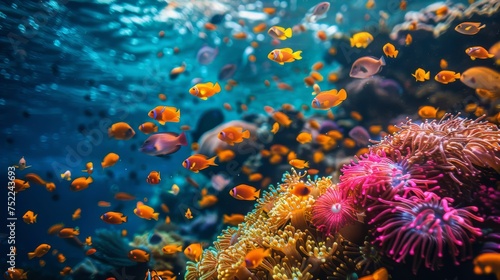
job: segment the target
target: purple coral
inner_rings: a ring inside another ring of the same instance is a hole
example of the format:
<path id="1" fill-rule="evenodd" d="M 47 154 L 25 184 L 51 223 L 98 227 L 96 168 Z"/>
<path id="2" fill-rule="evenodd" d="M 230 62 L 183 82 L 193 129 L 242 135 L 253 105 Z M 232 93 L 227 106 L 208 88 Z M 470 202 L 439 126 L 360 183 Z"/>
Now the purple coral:
<path id="1" fill-rule="evenodd" d="M 416 192 L 418 194 L 407 199 L 396 195 L 393 201 L 379 199 L 381 204 L 368 208 L 368 212 L 375 211 L 379 214 L 368 223 L 378 225 L 374 233 L 375 239 L 374 243 L 378 243 L 382 248 L 387 256 L 398 262 L 404 261 L 406 257 L 413 256 L 413 271 L 415 275 L 422 261 L 425 261 L 425 266 L 433 270 L 441 265 L 446 249 L 456 265 L 459 265 L 458 255 L 461 261 L 471 257 L 471 241 L 482 234 L 480 229 L 472 225 L 472 220 L 483 222 L 482 218 L 471 213 L 479 210 L 474 205 L 461 208 L 454 208 L 450 205 L 455 200 L 446 197 L 442 198 L 432 192 Z"/>
<path id="2" fill-rule="evenodd" d="M 343 226 L 356 220 L 353 198 L 346 193 L 342 191 L 337 187 L 329 187 L 327 191 L 316 200 L 312 208 L 312 217 L 311 221 L 318 230 L 326 234 L 338 232 Z"/>

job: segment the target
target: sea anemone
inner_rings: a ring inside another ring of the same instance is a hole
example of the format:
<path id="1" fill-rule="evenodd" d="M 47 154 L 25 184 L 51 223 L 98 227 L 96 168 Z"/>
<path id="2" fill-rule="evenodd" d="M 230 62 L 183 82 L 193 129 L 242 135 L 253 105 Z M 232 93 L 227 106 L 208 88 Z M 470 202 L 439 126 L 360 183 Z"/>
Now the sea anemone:
<path id="1" fill-rule="evenodd" d="M 425 266 L 433 270 L 442 265 L 442 260 L 446 249 L 456 265 L 460 264 L 457 258 L 460 254 L 460 262 L 471 257 L 471 241 L 482 234 L 481 229 L 472 226 L 472 220 L 483 222 L 482 218 L 471 213 L 477 211 L 477 207 L 471 206 L 460 208 L 454 208 L 450 205 L 454 200 L 448 197 L 442 198 L 432 192 L 423 192 L 409 198 L 404 198 L 396 195 L 393 201 L 379 199 L 380 205 L 368 208 L 368 211 L 375 211 L 379 214 L 368 223 L 378 226 L 374 234 L 376 238 L 374 242 L 381 246 L 387 256 L 398 262 L 404 261 L 407 256 L 413 256 L 413 274 L 417 272 L 422 260 L 426 261 Z"/>
<path id="2" fill-rule="evenodd" d="M 318 230 L 326 234 L 336 233 L 344 226 L 356 220 L 355 209 L 353 208 L 354 200 L 347 192 L 343 191 L 337 186 L 332 186 L 314 202 L 312 209 L 312 217 L 311 221 Z"/>
<path id="3" fill-rule="evenodd" d="M 384 199 L 389 200 L 397 193 L 405 197 L 412 191 L 416 189 L 427 190 L 435 186 L 438 181 L 436 179 L 443 175 L 437 174 L 431 176 L 434 165 L 430 162 L 423 164 L 410 164 L 406 157 L 402 157 L 399 151 L 391 151 L 394 155 L 390 158 L 386 156 L 385 152 L 381 151 L 377 152 L 372 152 L 355 158 L 350 165 L 345 165 L 341 170 L 343 174 L 340 177 L 339 189 L 352 192 L 355 204 L 362 207 L 371 206 L 376 203 L 379 197 Z"/>

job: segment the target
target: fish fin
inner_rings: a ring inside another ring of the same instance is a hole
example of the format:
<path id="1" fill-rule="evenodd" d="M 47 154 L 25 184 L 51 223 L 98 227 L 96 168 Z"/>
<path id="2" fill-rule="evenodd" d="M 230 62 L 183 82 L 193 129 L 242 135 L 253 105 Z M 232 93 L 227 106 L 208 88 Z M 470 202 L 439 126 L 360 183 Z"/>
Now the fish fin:
<path id="1" fill-rule="evenodd" d="M 493 58 L 494 56 L 494 54 L 488 54 L 488 58 Z"/>
<path id="2" fill-rule="evenodd" d="M 471 60 L 475 60 L 476 58 L 472 56 L 470 56 Z"/>
<path id="3" fill-rule="evenodd" d="M 255 192 L 254 191 L 254 196 L 255 198 L 259 198 L 260 196 L 260 189 L 258 190 Z"/>
<path id="4" fill-rule="evenodd" d="M 302 51 L 297 51 L 292 54 L 293 58 L 296 58 L 294 59 L 298 60 L 302 59 L 301 55 Z"/>
<path id="5" fill-rule="evenodd" d="M 286 52 L 291 54 L 292 52 L 293 54 L 293 50 L 290 48 L 285 48 L 281 49 L 282 52 Z"/>
<path id="6" fill-rule="evenodd" d="M 288 29 L 284 30 L 284 33 L 286 37 L 291 38 L 292 36 L 292 29 L 290 28 L 286 28 Z"/>
<path id="7" fill-rule="evenodd" d="M 164 121 L 158 121 L 161 125 L 165 125 L 166 122 Z"/>
<path id="8" fill-rule="evenodd" d="M 213 90 L 217 93 L 221 91 L 221 88 L 218 82 L 217 81 L 213 87 Z"/>
<path id="9" fill-rule="evenodd" d="M 184 146 L 186 146 L 187 145 L 187 141 L 186 134 L 183 132 L 179 135 L 178 136 L 179 145 Z"/>
<path id="10" fill-rule="evenodd" d="M 463 30 L 468 31 L 472 28 L 472 26 L 468 26 Z"/>
<path id="11" fill-rule="evenodd" d="M 460 79 L 461 76 L 460 73 L 455 73 L 454 78 L 456 79 Z"/>
<path id="12" fill-rule="evenodd" d="M 304 164 L 305 169 L 306 168 L 309 168 L 309 164 L 307 160 Z"/>
<path id="13" fill-rule="evenodd" d="M 284 62 L 277 62 L 281 65 L 284 65 Z"/>
<path id="14" fill-rule="evenodd" d="M 123 222 L 127 222 L 127 216 L 123 216 L 122 218 L 121 216 L 121 221 Z"/>
<path id="15" fill-rule="evenodd" d="M 205 100 L 209 99 L 206 97 L 200 97 L 200 99 Z"/>
<path id="16" fill-rule="evenodd" d="M 399 52 L 400 51 L 396 50 L 394 52 L 393 58 L 397 58 Z"/>
<path id="17" fill-rule="evenodd" d="M 34 222 L 36 222 L 37 216 L 39 214 L 35 214 L 33 218 Z"/>
<path id="18" fill-rule="evenodd" d="M 341 89 L 338 93 L 337 95 L 339 99 L 340 100 L 342 101 L 346 99 L 347 97 L 347 91 L 346 93 L 345 89 Z"/>
<path id="19" fill-rule="evenodd" d="M 108 131 L 108 137 L 111 137 L 109 138 L 113 137 L 113 132 L 111 128 L 109 128 Z"/>
<path id="20" fill-rule="evenodd" d="M 29 260 L 30 259 L 34 258 L 36 254 L 34 253 L 36 252 L 29 252 L 28 255 Z"/>
<path id="21" fill-rule="evenodd" d="M 92 177 L 89 176 L 86 180 L 88 184 L 93 183 L 93 181 Z"/>
<path id="22" fill-rule="evenodd" d="M 385 60 L 383 56 L 381 56 L 380 60 L 379 60 L 381 64 L 381 66 L 385 66 L 386 64 Z"/>
<path id="23" fill-rule="evenodd" d="M 430 71 L 427 71 L 425 74 L 424 79 L 429 80 L 430 78 Z"/>
<path id="24" fill-rule="evenodd" d="M 250 136 L 250 131 L 248 130 L 244 131 L 242 134 L 242 138 L 249 138 Z"/>
<path id="25" fill-rule="evenodd" d="M 480 26 L 479 25 L 478 29 L 481 29 L 486 27 L 486 24 L 484 24 Z"/>
<path id="26" fill-rule="evenodd" d="M 153 213 L 153 214 L 152 218 L 157 221 L 158 221 L 159 215 L 159 213 Z"/>
<path id="27" fill-rule="evenodd" d="M 208 160 L 208 165 L 215 166 L 219 166 L 215 163 L 215 159 L 218 157 L 216 156 L 213 157 L 209 159 Z"/>

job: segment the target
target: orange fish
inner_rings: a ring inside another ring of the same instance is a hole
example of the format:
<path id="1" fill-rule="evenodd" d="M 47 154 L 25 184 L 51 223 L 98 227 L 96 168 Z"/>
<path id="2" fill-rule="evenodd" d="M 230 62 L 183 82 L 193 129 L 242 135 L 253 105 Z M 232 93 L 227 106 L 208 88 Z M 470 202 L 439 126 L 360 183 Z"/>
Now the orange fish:
<path id="1" fill-rule="evenodd" d="M 48 244 L 43 243 L 43 244 L 38 245 L 38 247 L 36 247 L 35 251 L 28 253 L 28 257 L 30 260 L 35 257 L 36 257 L 40 258 L 44 256 L 43 255 L 47 254 L 47 253 L 50 249 L 50 245 Z"/>
<path id="2" fill-rule="evenodd" d="M 76 220 L 81 218 L 81 208 L 77 208 L 72 215 L 72 220 Z"/>
<path id="3" fill-rule="evenodd" d="M 312 141 L 312 135 L 310 133 L 306 132 L 301 132 L 296 138 L 297 142 L 301 143 L 299 144 L 304 144 L 308 143 Z"/>
<path id="4" fill-rule="evenodd" d="M 26 181 L 24 181 L 20 179 L 14 179 L 14 185 L 15 183 L 14 190 L 16 192 L 18 192 L 26 190 L 28 188 L 30 188 L 30 184 Z"/>
<path id="5" fill-rule="evenodd" d="M 251 181 L 252 182 L 261 180 L 263 178 L 262 174 L 258 173 L 252 173 L 254 174 L 250 174 L 248 178 L 250 182 Z"/>
<path id="6" fill-rule="evenodd" d="M 190 88 L 189 93 L 194 96 L 198 97 L 203 100 L 207 100 L 210 97 L 220 92 L 221 88 L 218 82 L 214 83 L 210 82 L 206 82 L 208 83 L 199 83 L 194 86 Z"/>
<path id="7" fill-rule="evenodd" d="M 160 173 L 156 171 L 151 171 L 147 178 L 146 177 L 146 182 L 150 184 L 159 184 L 161 180 L 160 175 Z"/>
<path id="8" fill-rule="evenodd" d="M 430 71 L 425 72 L 425 70 L 421 68 L 418 68 L 412 76 L 416 79 L 416 81 L 424 82 L 425 80 L 429 80 L 430 78 Z"/>
<path id="9" fill-rule="evenodd" d="M 70 188 L 73 191 L 80 191 L 85 189 L 88 188 L 89 184 L 91 184 L 93 181 L 94 180 L 90 177 L 86 178 L 85 177 L 81 177 L 74 179 L 73 182 L 72 181 Z"/>
<path id="10" fill-rule="evenodd" d="M 192 219 L 193 218 L 192 213 L 190 209 L 191 208 L 188 208 L 185 213 L 185 217 L 188 219 Z"/>
<path id="11" fill-rule="evenodd" d="M 232 146 L 236 143 L 242 143 L 244 139 L 248 139 L 250 136 L 250 132 L 249 130 L 243 131 L 243 128 L 235 126 L 231 126 L 231 127 L 224 128 L 218 135 L 218 139 L 222 140 L 223 141 Z"/>
<path id="12" fill-rule="evenodd" d="M 210 158 L 202 154 L 194 154 L 186 159 L 182 164 L 184 168 L 185 168 L 196 173 L 209 167 L 210 166 L 217 166 L 219 165 L 215 164 L 215 160 L 217 156 Z"/>
<path id="13" fill-rule="evenodd" d="M 226 162 L 231 160 L 235 158 L 236 154 L 231 150 L 222 150 L 217 153 L 217 157 L 218 156 L 220 162 Z"/>
<path id="14" fill-rule="evenodd" d="M 88 249 L 85 253 L 87 256 L 90 255 L 94 254 L 97 250 L 95 248 L 92 248 Z"/>
<path id="15" fill-rule="evenodd" d="M 279 123 L 277 122 L 276 121 L 273 125 L 272 130 L 271 128 L 271 133 L 276 134 L 279 130 Z"/>
<path id="16" fill-rule="evenodd" d="M 65 262 L 66 258 L 62 253 L 59 253 L 57 256 L 57 258 L 58 262 L 62 263 Z"/>
<path id="17" fill-rule="evenodd" d="M 157 120 L 161 125 L 165 125 L 166 122 L 179 122 L 180 120 L 180 109 L 179 109 L 175 107 L 161 106 L 157 106 L 148 113 L 148 116 L 153 119 Z"/>
<path id="18" fill-rule="evenodd" d="M 224 214 L 223 217 L 223 223 L 225 224 L 229 224 L 235 226 L 236 226 L 244 221 L 245 217 L 244 215 L 240 214 L 234 214 L 228 215 Z"/>
<path id="19" fill-rule="evenodd" d="M 256 33 L 262 33 L 267 27 L 268 26 L 264 23 L 261 23 L 253 27 L 253 32 Z"/>
<path id="20" fill-rule="evenodd" d="M 60 271 L 60 275 L 62 276 L 66 276 L 72 273 L 72 271 L 71 267 L 67 266 L 65 267 Z"/>
<path id="21" fill-rule="evenodd" d="M 320 92 L 312 101 L 311 106 L 316 109 L 324 110 L 328 110 L 333 107 L 340 105 L 347 97 L 347 93 L 343 88 L 339 91 L 335 90 L 337 89 L 333 89 L 329 91 Z"/>
<path id="22" fill-rule="evenodd" d="M 184 253 L 190 260 L 198 262 L 201 258 L 203 251 L 202 245 L 199 243 L 194 243 L 190 245 L 184 250 Z"/>
<path id="23" fill-rule="evenodd" d="M 455 27 L 455 31 L 456 31 L 459 33 L 466 35 L 473 35 L 477 34 L 480 30 L 486 27 L 486 26 L 484 23 L 482 26 L 480 22 L 464 22 L 459 24 Z"/>
<path id="24" fill-rule="evenodd" d="M 110 211 L 105 213 L 99 218 L 105 222 L 109 224 L 121 224 L 127 222 L 127 216 L 124 216 L 123 213 L 119 212 L 114 212 Z"/>
<path id="25" fill-rule="evenodd" d="M 206 208 L 211 206 L 217 203 L 218 202 L 218 198 L 214 195 L 204 195 L 201 200 L 198 201 L 199 206 L 202 208 Z"/>
<path id="26" fill-rule="evenodd" d="M 80 234 L 79 229 L 77 228 L 63 228 L 59 231 L 58 236 L 58 237 L 63 238 L 72 238 Z"/>
<path id="27" fill-rule="evenodd" d="M 268 54 L 269 59 L 278 63 L 283 66 L 285 62 L 287 63 L 292 62 L 296 60 L 300 60 L 302 59 L 301 55 L 302 51 L 298 51 L 294 52 L 291 48 L 285 48 L 281 49 L 275 49 Z"/>
<path id="28" fill-rule="evenodd" d="M 399 52 L 392 43 L 388 43 L 383 46 L 383 51 L 384 53 L 387 57 L 396 58 Z"/>
<path id="29" fill-rule="evenodd" d="M 36 223 L 37 214 L 34 214 L 34 212 L 30 210 L 23 215 L 23 221 L 27 224 L 31 224 Z"/>
<path id="30" fill-rule="evenodd" d="M 139 217 L 144 219 L 149 220 L 153 219 L 157 221 L 158 219 L 159 213 L 155 213 L 153 208 L 144 204 L 143 202 L 139 201 L 138 201 L 134 210 L 134 214 L 135 214 Z"/>
<path id="31" fill-rule="evenodd" d="M 105 168 L 110 167 L 116 164 L 119 159 L 119 155 L 115 153 L 108 153 L 104 158 L 102 162 L 101 163 L 102 168 Z"/>
<path id="32" fill-rule="evenodd" d="M 435 76 L 435 80 L 443 84 L 447 84 L 453 82 L 454 82 L 458 79 L 460 79 L 460 73 L 456 73 L 452 71 L 446 70 L 442 70 Z"/>
<path id="33" fill-rule="evenodd" d="M 87 164 L 86 162 L 86 169 L 81 171 L 86 172 L 89 174 L 89 175 L 93 173 L 93 164 L 92 162 L 88 162 Z"/>
<path id="34" fill-rule="evenodd" d="M 208 22 L 204 24 L 204 28 L 208 30 L 213 31 L 217 29 L 217 26 L 209 22 Z"/>
<path id="35" fill-rule="evenodd" d="M 407 46 L 411 44 L 413 40 L 412 36 L 409 34 L 408 33 L 405 39 L 405 45 Z"/>
<path id="36" fill-rule="evenodd" d="M 245 184 L 241 184 L 237 186 L 230 190 L 229 194 L 235 198 L 241 200 L 254 200 L 260 197 L 260 191 L 253 187 Z"/>
<path id="37" fill-rule="evenodd" d="M 259 266 L 262 262 L 264 258 L 270 256 L 271 249 L 264 250 L 263 248 L 257 248 L 250 251 L 246 254 L 245 259 L 244 265 L 248 268 L 255 268 Z"/>
<path id="38" fill-rule="evenodd" d="M 281 125 L 287 127 L 289 127 L 292 122 L 288 116 L 285 113 L 277 111 L 272 114 L 273 119 Z"/>
<path id="39" fill-rule="evenodd" d="M 134 249 L 130 251 L 129 250 L 128 256 L 130 260 L 137 262 L 149 262 L 150 258 L 150 254 L 145 251 L 141 249 Z"/>
<path id="40" fill-rule="evenodd" d="M 241 40 L 241 39 L 245 39 L 247 38 L 247 34 L 244 32 L 238 32 L 233 34 L 233 38 Z"/>
<path id="41" fill-rule="evenodd" d="M 167 245 L 166 245 L 163 247 L 162 248 L 163 253 L 166 254 L 171 255 L 182 251 L 182 245 L 178 245 L 171 244 Z"/>
<path id="42" fill-rule="evenodd" d="M 494 56 L 494 54 L 490 54 L 486 49 L 480 46 L 473 46 L 475 47 L 470 47 L 465 50 L 465 54 L 466 53 L 470 56 L 471 60 L 475 60 L 476 58 L 480 59 L 484 59 L 493 58 Z"/>
<path id="43" fill-rule="evenodd" d="M 445 59 L 441 59 L 440 62 L 440 67 L 441 69 L 445 69 L 448 68 L 448 63 Z"/>
<path id="44" fill-rule="evenodd" d="M 125 201 L 132 200 L 136 199 L 134 198 L 136 197 L 128 193 L 123 192 L 119 192 L 115 194 L 114 197 L 116 200 L 120 200 Z"/>
<path id="45" fill-rule="evenodd" d="M 301 197 L 309 195 L 311 192 L 311 186 L 301 182 L 294 184 L 291 190 L 291 193 L 297 196 L 299 196 Z"/>
<path id="46" fill-rule="evenodd" d="M 154 133 L 158 131 L 158 126 L 155 124 L 151 122 L 146 122 L 142 124 L 141 124 L 138 129 L 142 132 L 146 134 L 149 134 Z"/>
<path id="47" fill-rule="evenodd" d="M 21 280 L 28 279 L 27 272 L 23 272 L 25 271 L 22 269 L 12 268 L 10 268 L 4 273 L 5 279 L 10 280 Z"/>
<path id="48" fill-rule="evenodd" d="M 387 269 L 383 267 L 378 269 L 372 274 L 359 278 L 359 280 L 387 280 L 389 279 L 389 275 Z"/>
<path id="49" fill-rule="evenodd" d="M 59 232 L 64 226 L 64 224 L 62 223 L 57 223 L 59 224 L 55 224 L 50 227 L 47 231 L 47 232 L 49 235 L 53 235 L 57 233 L 59 233 Z"/>
<path id="50" fill-rule="evenodd" d="M 90 246 L 92 245 L 92 240 L 91 236 L 87 236 L 89 237 L 86 237 L 85 241 L 85 245 Z"/>
<path id="51" fill-rule="evenodd" d="M 111 205 L 111 203 L 106 201 L 98 201 L 98 203 L 97 203 L 99 207 L 110 207 Z"/>
<path id="52" fill-rule="evenodd" d="M 296 168 L 301 169 L 309 168 L 308 162 L 303 160 L 298 159 L 294 159 L 289 161 L 289 164 Z"/>
<path id="53" fill-rule="evenodd" d="M 124 122 L 120 122 L 113 124 L 108 130 L 108 135 L 110 138 L 112 137 L 118 140 L 128 140 L 132 138 L 135 134 L 135 132 L 129 124 Z"/>
<path id="54" fill-rule="evenodd" d="M 425 118 L 436 118 L 437 116 L 438 109 L 435 108 L 431 106 L 423 106 L 419 109 L 418 113 L 420 117 Z"/>

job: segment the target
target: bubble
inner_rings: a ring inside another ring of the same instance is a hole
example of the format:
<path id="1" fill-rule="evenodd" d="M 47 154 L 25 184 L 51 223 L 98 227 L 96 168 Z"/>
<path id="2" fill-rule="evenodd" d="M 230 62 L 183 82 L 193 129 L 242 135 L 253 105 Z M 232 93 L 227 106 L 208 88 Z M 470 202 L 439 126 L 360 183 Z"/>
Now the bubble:
<path id="1" fill-rule="evenodd" d="M 48 138 L 47 136 L 43 134 L 43 135 L 40 136 L 40 142 L 45 143 L 43 142 L 47 142 Z"/>
<path id="2" fill-rule="evenodd" d="M 54 40 L 53 44 L 55 45 L 53 46 L 60 47 L 61 46 L 61 42 L 57 39 L 55 40 Z"/>
<path id="3" fill-rule="evenodd" d="M 58 89 L 58 85 L 54 83 L 50 85 L 50 88 L 53 90 L 57 90 Z"/>

